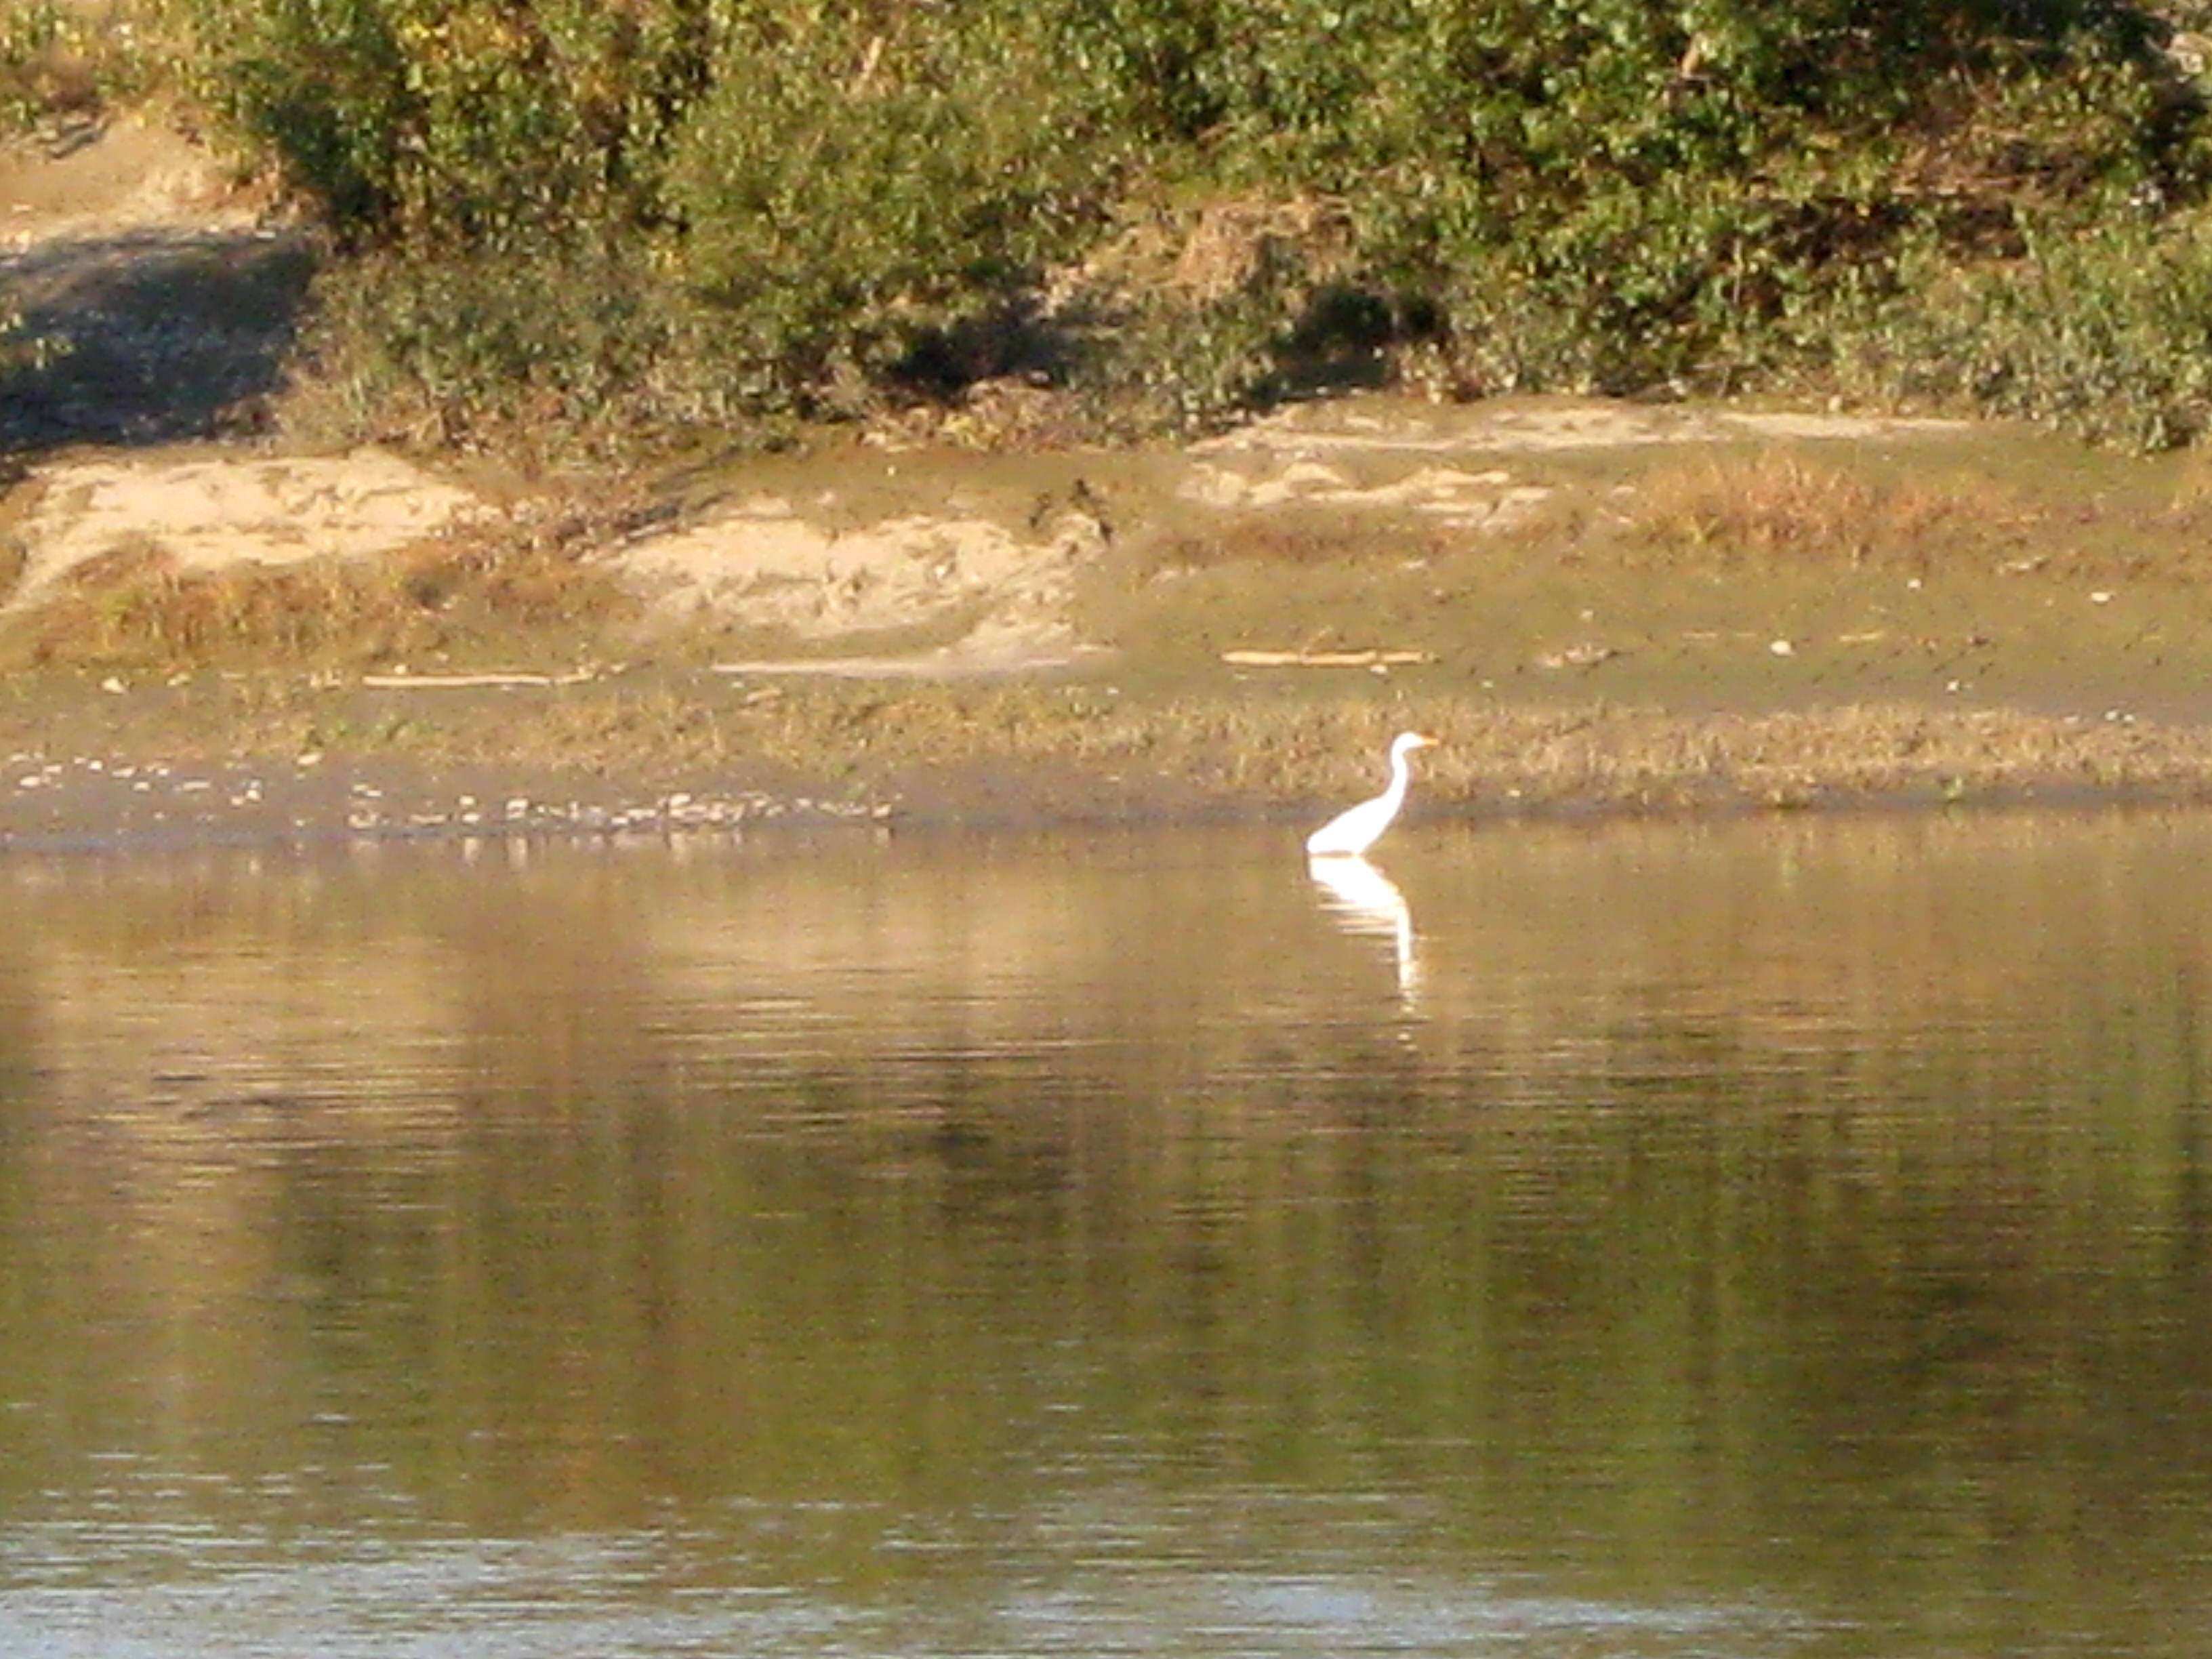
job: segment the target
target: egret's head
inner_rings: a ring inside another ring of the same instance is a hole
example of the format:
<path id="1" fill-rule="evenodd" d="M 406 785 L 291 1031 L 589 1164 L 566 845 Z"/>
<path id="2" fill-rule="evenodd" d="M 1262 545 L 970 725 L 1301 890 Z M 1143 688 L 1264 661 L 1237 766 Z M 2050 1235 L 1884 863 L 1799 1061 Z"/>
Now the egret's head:
<path id="1" fill-rule="evenodd" d="M 1408 732 L 1399 735 L 1392 744 L 1393 756 L 1401 757 L 1419 749 L 1439 745 L 1440 740 L 1425 733 Z"/>

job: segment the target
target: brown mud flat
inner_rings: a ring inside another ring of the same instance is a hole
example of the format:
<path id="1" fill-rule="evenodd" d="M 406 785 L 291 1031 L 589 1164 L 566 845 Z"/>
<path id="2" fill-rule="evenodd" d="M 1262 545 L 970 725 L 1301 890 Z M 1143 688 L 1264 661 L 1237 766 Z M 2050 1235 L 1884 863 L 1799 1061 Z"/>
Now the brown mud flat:
<path id="1" fill-rule="evenodd" d="M 623 484 L 618 508 L 571 512 L 545 493 L 500 495 L 421 461 L 196 448 L 68 456 L 36 469 L 9 500 L 17 570 L 0 635 L 18 654 L 0 688 L 0 843 L 220 836 L 666 833 L 766 825 L 1302 818 L 1370 790 L 1393 731 L 1434 731 L 1413 812 L 1713 811 L 1837 804 L 2212 798 L 2212 582 L 2203 568 L 2208 514 L 2195 464 L 2106 457 L 2032 434 L 1936 424 L 1550 401 L 1454 410 L 1363 398 L 1304 407 L 1180 452 L 992 455 L 851 444 Z"/>
<path id="2" fill-rule="evenodd" d="M 1024 823 L 1232 816 L 1293 820 L 1369 790 L 1394 730 L 1436 732 L 1415 802 L 1419 811 L 1723 811 L 1833 804 L 2212 798 L 2212 583 L 2200 569 L 2206 520 L 2191 463 L 2122 460 L 2012 431 L 1837 422 L 1778 441 L 1745 416 L 1576 404 L 1445 410 L 1364 399 L 1305 408 L 1208 446 L 1169 453 L 994 456 L 849 446 L 628 486 L 633 507 L 549 539 L 544 498 L 496 499 L 416 462 L 194 449 L 69 457 L 36 469 L 8 503 L 18 556 L 0 639 L 0 844 L 161 837 L 673 832 L 787 823 Z"/>

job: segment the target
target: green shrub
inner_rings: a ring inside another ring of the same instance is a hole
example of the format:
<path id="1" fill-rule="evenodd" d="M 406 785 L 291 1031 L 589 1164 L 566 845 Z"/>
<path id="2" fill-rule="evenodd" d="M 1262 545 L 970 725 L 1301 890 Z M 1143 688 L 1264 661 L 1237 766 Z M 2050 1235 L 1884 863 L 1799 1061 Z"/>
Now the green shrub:
<path id="1" fill-rule="evenodd" d="M 158 0 L 106 0 L 97 5 L 76 0 L 0 0 L 0 130 L 28 131 L 58 118 L 95 117 L 118 101 L 143 96 L 161 83 L 166 52 L 158 27 Z"/>
<path id="2" fill-rule="evenodd" d="M 833 414 L 1012 368 L 1047 366 L 1125 421 L 1198 424 L 1296 386 L 1322 365 L 1364 374 L 1382 335 L 1414 342 L 1462 390 L 1737 386 L 1884 361 L 1887 378 L 2059 410 L 2069 396 L 2120 426 L 2172 427 L 2194 396 L 2179 356 L 2124 420 L 2125 362 L 2148 363 L 2160 327 L 2193 342 L 2189 319 L 2146 291 L 2124 299 L 2111 223 L 2191 209 L 2208 177 L 2196 91 L 2160 52 L 2152 13 L 2116 0 L 984 0 L 943 7 L 866 0 L 177 0 L 199 21 L 207 95 L 325 207 L 348 246 L 377 251 L 341 304 L 351 349 L 461 429 L 483 425 L 471 403 L 598 422 Z M 2033 246 L 2050 278 L 2019 307 L 2061 303 L 2088 283 L 2114 308 L 2106 340 L 1966 375 L 1911 353 L 1953 353 L 1970 317 L 2027 349 L 2028 317 L 1971 271 L 2009 269 Z M 1120 258 L 1135 204 L 1196 237 L 1218 208 L 1249 203 L 1297 208 L 1304 228 L 1260 235 L 1229 282 L 1184 281 L 1173 250 L 1140 270 Z M 1944 304 L 1912 310 L 1929 271 L 1949 274 Z"/>
<path id="3" fill-rule="evenodd" d="M 71 39 L 72 15 L 51 0 L 33 0 L 33 3 L 9 3 L 0 13 L 0 123 L 16 130 L 31 128 L 52 108 L 58 90 L 57 64 L 76 45 Z"/>
<path id="4" fill-rule="evenodd" d="M 302 350 L 307 371 L 292 400 L 292 420 L 320 438 L 368 436 L 447 447 L 496 449 L 551 462 L 584 453 L 627 453 L 679 441 L 691 430 L 757 428 L 759 412 L 726 368 L 731 349 L 717 334 L 725 323 L 637 262 L 585 249 L 517 260 L 490 252 L 424 259 L 384 252 L 337 264 L 318 283 L 316 314 Z"/>
<path id="5" fill-rule="evenodd" d="M 1442 319 L 1468 384 L 1622 390 L 1720 380 L 1799 362 L 1805 344 L 1792 328 L 1808 285 L 1891 282 L 1903 251 L 1934 243 L 1963 257 L 1995 245 L 2015 246 L 2039 217 L 2089 217 L 2133 191 L 2192 189 L 2194 164 L 2172 75 L 2130 9 L 2087 4 L 1729 3 L 1681 7 L 1632 0 L 1431 6 L 1416 0 L 1279 0 L 1276 27 L 1257 31 L 1226 143 L 1349 205 L 1364 282 L 1405 309 L 1429 309 Z"/>
<path id="6" fill-rule="evenodd" d="M 913 10 L 878 28 L 862 10 L 817 15 L 803 33 L 759 27 L 732 32 L 714 66 L 713 90 L 691 111 L 674 151 L 668 182 L 669 205 L 686 229 L 679 262 L 684 279 L 727 315 L 741 372 L 763 401 L 805 404 L 829 386 L 881 377 L 927 340 L 988 319 L 1039 287 L 1048 266 L 1073 256 L 1099 222 L 1114 172 L 1111 147 L 1089 131 L 1084 110 L 1063 95 L 1043 39 L 1019 21 L 1020 9 L 979 8 L 959 26 Z"/>
<path id="7" fill-rule="evenodd" d="M 250 140 L 267 149 L 296 185 L 324 203 L 336 228 L 355 241 L 399 240 L 424 253 L 499 247 L 525 253 L 652 216 L 669 132 L 702 85 L 712 45 L 712 0 L 641 0 L 613 6 L 586 0 L 180 0 L 202 42 L 201 92 Z"/>
<path id="8" fill-rule="evenodd" d="M 1953 406 L 2034 420 L 2144 451 L 2193 442 L 2212 428 L 2212 221 L 2199 214 L 2163 227 L 2137 218 L 2072 236 L 2038 239 L 2021 259 L 1936 276 L 1923 294 L 1891 304 L 1856 333 L 1844 368 L 1885 396 L 1931 398 Z"/>

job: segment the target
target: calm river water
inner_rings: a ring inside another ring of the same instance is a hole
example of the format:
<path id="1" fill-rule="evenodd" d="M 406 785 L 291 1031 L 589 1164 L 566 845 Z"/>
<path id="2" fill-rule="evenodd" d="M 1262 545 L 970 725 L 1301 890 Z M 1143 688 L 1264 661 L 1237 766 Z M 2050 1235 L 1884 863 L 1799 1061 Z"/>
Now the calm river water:
<path id="1" fill-rule="evenodd" d="M 991 840 L 831 836 L 636 848 L 555 845 L 0 860 L 0 1654 L 12 1656 L 1357 1655 L 1835 1656 L 2203 1655 L 2212 1601 L 2212 817 L 1776 818 L 1721 825 L 1413 827 L 1329 886 L 1311 880 L 1290 831 L 1215 830 Z"/>

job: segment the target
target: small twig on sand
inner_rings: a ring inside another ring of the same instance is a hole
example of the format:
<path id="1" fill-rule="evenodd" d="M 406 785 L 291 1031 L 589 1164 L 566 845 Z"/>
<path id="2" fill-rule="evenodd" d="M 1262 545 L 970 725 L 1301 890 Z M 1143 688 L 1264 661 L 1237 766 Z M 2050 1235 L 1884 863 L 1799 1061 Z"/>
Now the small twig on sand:
<path id="1" fill-rule="evenodd" d="M 1222 661 L 1235 666 L 1364 667 L 1419 665 L 1435 662 L 1434 653 L 1413 650 L 1376 649 L 1328 652 L 1313 652 L 1237 648 L 1222 653 Z"/>
<path id="2" fill-rule="evenodd" d="M 359 683 L 368 689 L 465 689 L 513 686 L 539 687 L 563 686 L 586 682 L 598 677 L 592 670 L 557 675 L 519 672 L 489 672 L 473 673 L 432 675 L 401 674 L 364 674 Z"/>

